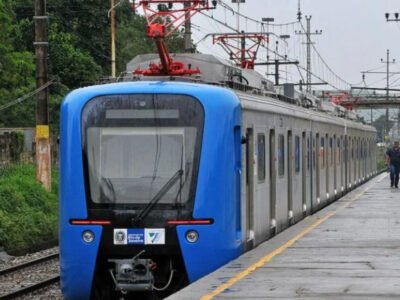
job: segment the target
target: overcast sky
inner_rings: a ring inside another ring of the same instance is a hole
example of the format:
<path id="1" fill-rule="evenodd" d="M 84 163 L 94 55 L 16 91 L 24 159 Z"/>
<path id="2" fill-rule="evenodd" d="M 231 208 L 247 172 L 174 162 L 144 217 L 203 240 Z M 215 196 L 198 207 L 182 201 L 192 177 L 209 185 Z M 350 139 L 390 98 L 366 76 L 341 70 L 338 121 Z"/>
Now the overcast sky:
<path id="1" fill-rule="evenodd" d="M 400 62 L 400 22 L 386 22 L 384 14 L 390 12 L 392 18 L 394 12 L 400 12 L 400 0 L 301 0 L 301 8 L 303 15 L 303 24 L 306 24 L 304 15 L 312 15 L 311 28 L 314 33 L 316 29 L 323 31 L 322 35 L 316 35 L 312 37 L 316 48 L 327 63 L 340 77 L 353 84 L 361 84 L 361 71 L 380 68 L 374 71 L 386 71 L 385 64 L 381 63 L 381 58 L 386 59 L 386 50 L 391 49 L 390 61 L 394 58 Z M 276 24 L 296 21 L 298 6 L 298 0 L 248 0 L 240 6 L 240 12 L 254 19 L 259 20 L 263 17 L 274 17 Z M 272 31 L 278 35 L 287 34 L 291 35 L 287 51 L 290 58 L 299 59 L 305 68 L 305 47 L 302 43 L 304 36 L 295 35 L 294 31 L 300 29 L 299 24 L 286 26 L 270 27 L 268 31 Z M 195 42 L 202 38 L 207 32 L 226 31 L 230 30 L 202 16 L 196 16 L 193 20 L 193 24 L 201 26 L 193 29 L 193 38 Z M 236 28 L 236 16 L 219 6 L 213 13 L 214 17 Z M 314 54 L 312 65 L 313 72 L 328 80 L 332 80 L 340 85 L 329 73 L 320 60 L 316 59 Z M 227 57 L 217 46 L 213 46 L 211 38 L 198 44 L 198 48 L 201 52 L 216 53 L 220 56 Z M 366 74 L 367 85 L 383 87 L 386 83 L 385 74 Z M 251 21 L 247 21 L 240 19 L 241 29 L 248 31 L 259 31 L 261 26 Z M 290 67 L 288 79 L 295 81 L 300 79 L 296 68 Z M 400 85 L 400 75 L 390 77 L 393 86 Z M 258 56 L 263 61 L 266 57 L 266 50 L 261 50 Z M 237 11 L 237 4 L 231 4 L 232 0 L 223 0 Z M 391 71 L 400 71 L 400 64 L 391 66 Z M 280 42 L 280 53 L 284 54 L 284 43 Z M 270 48 L 275 48 L 275 40 L 271 39 Z M 283 73 L 286 67 L 281 67 Z M 282 78 L 287 77 L 282 73 Z"/>

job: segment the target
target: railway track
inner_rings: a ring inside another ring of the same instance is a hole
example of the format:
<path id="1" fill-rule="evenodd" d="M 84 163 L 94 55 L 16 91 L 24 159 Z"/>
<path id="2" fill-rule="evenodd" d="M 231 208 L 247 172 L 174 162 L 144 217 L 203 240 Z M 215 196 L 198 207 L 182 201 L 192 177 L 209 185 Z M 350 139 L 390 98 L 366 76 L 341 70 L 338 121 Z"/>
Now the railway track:
<path id="1" fill-rule="evenodd" d="M 0 270 L 0 300 L 11 299 L 32 293 L 32 292 L 43 289 L 59 282 L 58 253 L 55 253 L 7 268 Z"/>

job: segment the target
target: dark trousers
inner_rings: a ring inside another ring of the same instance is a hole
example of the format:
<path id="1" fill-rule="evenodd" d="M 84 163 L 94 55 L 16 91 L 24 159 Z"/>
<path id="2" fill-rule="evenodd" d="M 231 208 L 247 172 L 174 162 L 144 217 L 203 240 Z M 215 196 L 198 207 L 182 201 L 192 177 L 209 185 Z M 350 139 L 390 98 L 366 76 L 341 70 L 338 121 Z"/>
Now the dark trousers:
<path id="1" fill-rule="evenodd" d="M 399 175 L 400 169 L 399 164 L 390 164 L 390 174 L 391 186 L 395 185 L 397 188 L 399 180 Z"/>

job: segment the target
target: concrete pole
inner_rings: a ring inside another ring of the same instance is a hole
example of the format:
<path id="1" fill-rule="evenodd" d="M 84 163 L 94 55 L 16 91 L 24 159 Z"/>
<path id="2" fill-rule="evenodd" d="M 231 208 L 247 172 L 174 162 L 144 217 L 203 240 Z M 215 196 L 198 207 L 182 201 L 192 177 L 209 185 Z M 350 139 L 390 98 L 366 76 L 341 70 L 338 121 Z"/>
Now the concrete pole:
<path id="1" fill-rule="evenodd" d="M 111 0 L 111 77 L 114 78 L 116 77 L 116 53 L 115 38 L 116 34 L 115 21 L 115 7 L 114 9 L 115 4 L 115 0 Z"/>
<path id="2" fill-rule="evenodd" d="M 46 190 L 51 191 L 51 156 L 48 112 L 48 89 L 46 88 L 37 93 L 36 120 L 36 163 L 37 167 L 36 172 L 37 179 L 42 183 Z M 36 64 L 36 85 L 38 89 L 47 83 L 48 79 L 47 55 L 48 51 L 48 18 L 46 15 L 46 0 L 35 0 L 35 14 L 34 18 L 35 22 L 35 40 L 34 44 L 35 48 Z"/>

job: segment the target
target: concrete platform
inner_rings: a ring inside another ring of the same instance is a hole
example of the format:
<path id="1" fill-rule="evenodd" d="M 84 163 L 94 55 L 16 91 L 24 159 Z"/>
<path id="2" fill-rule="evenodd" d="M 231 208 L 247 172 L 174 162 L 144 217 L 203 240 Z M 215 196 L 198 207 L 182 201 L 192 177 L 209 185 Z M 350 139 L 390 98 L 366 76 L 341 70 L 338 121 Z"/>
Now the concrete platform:
<path id="1" fill-rule="evenodd" d="M 378 176 L 345 196 L 328 207 L 298 223 L 287 230 L 218 270 L 168 298 L 176 300 L 181 299 L 307 299 L 361 299 L 400 299 L 400 189 L 390 189 L 387 173 Z"/>

